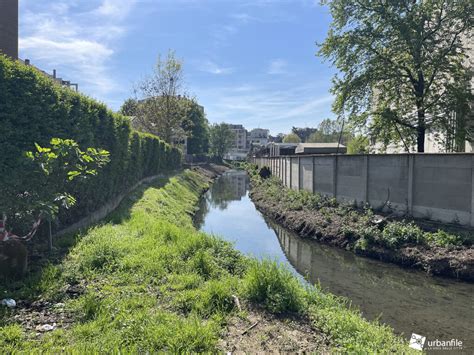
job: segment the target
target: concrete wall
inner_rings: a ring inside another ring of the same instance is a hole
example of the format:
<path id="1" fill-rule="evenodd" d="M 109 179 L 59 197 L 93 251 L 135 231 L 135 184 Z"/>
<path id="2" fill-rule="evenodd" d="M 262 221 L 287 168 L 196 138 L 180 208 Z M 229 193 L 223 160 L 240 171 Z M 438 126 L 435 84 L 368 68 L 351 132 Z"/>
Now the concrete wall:
<path id="1" fill-rule="evenodd" d="M 260 166 L 269 166 L 272 170 L 273 174 L 281 179 L 285 186 L 297 190 L 303 190 L 335 197 L 342 202 L 368 203 L 373 207 L 387 206 L 400 214 L 410 214 L 416 217 L 451 223 L 453 222 L 474 227 L 474 154 L 394 154 L 392 155 L 324 155 L 263 158 L 257 158 L 253 161 Z"/>
<path id="2" fill-rule="evenodd" d="M 0 0 L 0 53 L 5 54 L 10 57 L 14 59 L 18 59 L 18 0 Z"/>

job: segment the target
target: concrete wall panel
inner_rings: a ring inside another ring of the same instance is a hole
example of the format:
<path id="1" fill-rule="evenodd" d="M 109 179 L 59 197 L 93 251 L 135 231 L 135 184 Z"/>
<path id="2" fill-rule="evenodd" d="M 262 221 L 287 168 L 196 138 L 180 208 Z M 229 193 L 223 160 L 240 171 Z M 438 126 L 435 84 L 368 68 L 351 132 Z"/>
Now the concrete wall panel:
<path id="1" fill-rule="evenodd" d="M 363 156 L 344 156 L 342 157 L 338 157 L 337 162 L 337 198 L 344 201 L 355 201 L 360 202 L 365 200 L 365 188 L 366 182 L 364 177 L 365 159 Z"/>
<path id="2" fill-rule="evenodd" d="M 302 157 L 300 161 L 301 174 L 300 175 L 300 183 L 301 189 L 303 189 L 307 191 L 312 192 L 313 186 L 313 170 L 312 157 Z"/>
<path id="3" fill-rule="evenodd" d="M 318 156 L 314 158 L 315 166 L 314 187 L 314 191 L 323 194 L 328 195 L 332 195 L 334 190 L 334 169 L 333 165 L 334 161 L 334 156 Z"/>

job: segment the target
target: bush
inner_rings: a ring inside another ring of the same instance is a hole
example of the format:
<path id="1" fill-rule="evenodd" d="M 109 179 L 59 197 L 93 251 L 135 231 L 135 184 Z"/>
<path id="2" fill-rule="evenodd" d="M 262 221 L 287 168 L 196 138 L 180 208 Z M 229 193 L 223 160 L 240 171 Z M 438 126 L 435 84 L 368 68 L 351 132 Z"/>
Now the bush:
<path id="1" fill-rule="evenodd" d="M 253 261 L 250 266 L 243 280 L 245 297 L 250 301 L 261 305 L 271 312 L 276 314 L 287 313 L 296 313 L 301 312 L 304 308 L 304 299 L 305 295 L 304 290 L 298 281 L 290 271 L 277 263 L 276 261 L 266 260 L 261 261 Z"/>
<path id="2" fill-rule="evenodd" d="M 438 232 L 430 233 L 426 233 L 425 236 L 427 242 L 443 247 L 448 247 L 459 246 L 463 245 L 464 241 L 462 237 L 460 236 L 455 235 L 447 233 L 448 232 L 441 230 L 436 231 Z"/>
<path id="3" fill-rule="evenodd" d="M 77 220 L 100 207 L 116 195 L 126 190 L 141 179 L 180 166 L 180 153 L 166 144 L 157 137 L 132 131 L 128 119 L 112 112 L 103 104 L 83 95 L 62 87 L 34 68 L 8 59 L 0 54 L 0 124 L 2 131 L 0 138 L 0 171 L 8 171 L 8 176 L 1 180 L 2 194 L 0 205 L 6 206 L 4 190 L 14 195 L 37 187 L 31 171 L 24 166 L 24 152 L 32 150 L 35 142 L 44 147 L 54 137 L 74 140 L 82 147 L 96 147 L 110 151 L 111 162 L 97 176 L 85 182 L 79 181 L 72 183 L 68 192 L 77 197 L 78 203 L 74 208 L 60 215 L 60 221 L 67 224 Z"/>
<path id="4" fill-rule="evenodd" d="M 415 244 L 424 244 L 424 234 L 422 230 L 412 222 L 410 223 L 403 221 L 401 222 L 394 222 L 390 223 L 386 226 L 382 232 L 381 237 L 381 243 L 386 246 L 393 249 L 397 248 L 403 245 L 412 243 Z"/>

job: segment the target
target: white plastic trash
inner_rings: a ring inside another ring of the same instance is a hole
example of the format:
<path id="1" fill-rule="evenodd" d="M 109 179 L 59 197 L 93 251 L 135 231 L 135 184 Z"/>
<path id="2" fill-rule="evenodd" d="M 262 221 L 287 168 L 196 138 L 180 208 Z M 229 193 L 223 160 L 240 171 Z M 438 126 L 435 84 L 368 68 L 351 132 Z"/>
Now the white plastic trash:
<path id="1" fill-rule="evenodd" d="M 10 308 L 12 308 L 16 307 L 16 302 L 15 300 L 10 298 L 6 298 L 1 300 L 1 304 Z"/>

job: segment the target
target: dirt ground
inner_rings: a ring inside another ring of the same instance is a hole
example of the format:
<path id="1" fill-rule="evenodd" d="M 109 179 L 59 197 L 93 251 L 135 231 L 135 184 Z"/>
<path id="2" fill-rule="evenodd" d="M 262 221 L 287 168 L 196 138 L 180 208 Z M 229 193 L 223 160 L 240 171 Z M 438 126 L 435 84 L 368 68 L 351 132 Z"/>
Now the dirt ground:
<path id="1" fill-rule="evenodd" d="M 289 353 L 313 353 L 324 354 L 329 353 L 328 341 L 325 336 L 312 327 L 308 321 L 294 320 L 288 318 L 280 319 L 257 310 L 246 311 L 244 316 L 235 316 L 228 322 L 225 333 L 219 341 L 219 349 L 225 353 L 240 354 Z"/>

